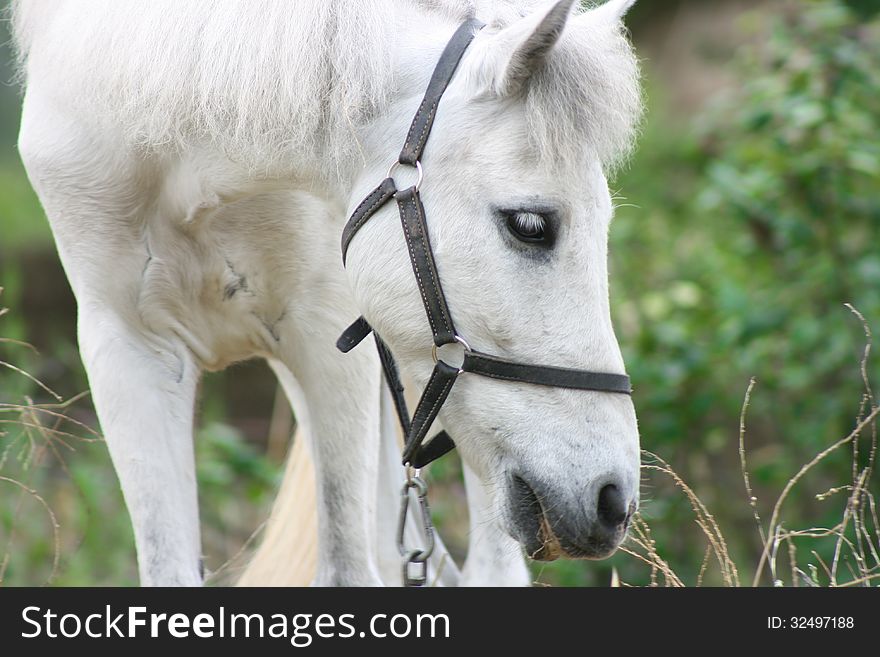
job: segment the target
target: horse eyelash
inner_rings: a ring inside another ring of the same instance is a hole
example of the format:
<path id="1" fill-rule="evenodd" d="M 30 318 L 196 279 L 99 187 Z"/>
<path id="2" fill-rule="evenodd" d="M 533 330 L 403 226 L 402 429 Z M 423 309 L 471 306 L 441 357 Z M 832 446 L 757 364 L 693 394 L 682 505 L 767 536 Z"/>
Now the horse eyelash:
<path id="1" fill-rule="evenodd" d="M 528 212 L 519 212 L 514 215 L 514 217 L 517 227 L 527 232 L 539 229 L 545 229 L 547 222 L 544 216 L 536 213 Z"/>

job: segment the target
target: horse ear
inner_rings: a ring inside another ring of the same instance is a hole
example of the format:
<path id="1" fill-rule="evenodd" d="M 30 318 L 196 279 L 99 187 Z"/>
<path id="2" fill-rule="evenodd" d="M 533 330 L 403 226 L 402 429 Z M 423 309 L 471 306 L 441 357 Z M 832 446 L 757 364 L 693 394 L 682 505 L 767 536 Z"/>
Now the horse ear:
<path id="1" fill-rule="evenodd" d="M 488 83 L 489 91 L 498 96 L 510 96 L 520 91 L 531 76 L 543 63 L 546 56 L 558 40 L 575 4 L 574 0 L 558 0 L 549 10 L 537 11 L 517 21 L 493 36 L 487 52 L 487 68 L 483 70 L 489 77 Z"/>

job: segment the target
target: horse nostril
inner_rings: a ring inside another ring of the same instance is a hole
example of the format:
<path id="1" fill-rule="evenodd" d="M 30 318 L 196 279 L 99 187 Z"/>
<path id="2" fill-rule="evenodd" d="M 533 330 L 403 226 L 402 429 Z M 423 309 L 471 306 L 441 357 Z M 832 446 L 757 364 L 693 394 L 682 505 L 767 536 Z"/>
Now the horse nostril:
<path id="1" fill-rule="evenodd" d="M 600 490 L 599 494 L 597 511 L 599 520 L 605 525 L 611 527 L 617 527 L 626 521 L 628 513 L 628 509 L 623 496 L 616 485 L 610 484 L 605 486 Z"/>

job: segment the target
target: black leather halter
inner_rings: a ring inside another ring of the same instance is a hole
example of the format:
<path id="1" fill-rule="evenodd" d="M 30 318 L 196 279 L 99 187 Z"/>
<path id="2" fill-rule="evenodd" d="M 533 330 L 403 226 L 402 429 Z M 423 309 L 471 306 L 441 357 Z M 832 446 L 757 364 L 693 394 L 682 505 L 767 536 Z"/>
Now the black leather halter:
<path id="1" fill-rule="evenodd" d="M 390 350 L 378 335 L 374 335 L 386 379 L 391 391 L 405 438 L 403 464 L 420 468 L 453 449 L 456 445 L 444 430 L 424 444 L 426 435 L 458 376 L 464 372 L 496 379 L 537 385 L 625 394 L 631 394 L 630 381 L 626 375 L 526 364 L 475 351 L 456 331 L 441 285 L 429 238 L 424 209 L 419 192 L 422 171 L 419 159 L 427 142 L 439 102 L 469 44 L 483 24 L 472 18 L 461 25 L 447 44 L 432 75 L 427 90 L 411 125 L 401 154 L 387 177 L 363 201 L 354 211 L 343 232 L 342 239 L 343 264 L 350 243 L 357 232 L 377 211 L 393 198 L 397 204 L 412 266 L 433 336 L 435 368 L 410 420 L 399 372 Z M 344 332 L 337 342 L 337 347 L 346 354 L 373 331 L 362 316 Z M 404 190 L 398 190 L 391 175 L 397 164 L 417 167 L 419 174 L 418 183 Z M 451 366 L 438 358 L 437 347 L 458 342 L 464 349 L 464 360 L 460 368 Z"/>

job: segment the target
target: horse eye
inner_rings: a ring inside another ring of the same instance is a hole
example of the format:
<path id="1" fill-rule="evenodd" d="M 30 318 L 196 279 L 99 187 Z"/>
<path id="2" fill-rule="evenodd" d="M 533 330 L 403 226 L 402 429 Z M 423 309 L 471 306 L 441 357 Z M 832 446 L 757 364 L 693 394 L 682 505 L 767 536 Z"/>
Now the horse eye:
<path id="1" fill-rule="evenodd" d="M 529 243 L 544 242 L 547 237 L 547 221 L 545 217 L 539 214 L 527 212 L 510 213 L 507 217 L 507 226 L 509 230 L 515 237 L 521 241 Z"/>

